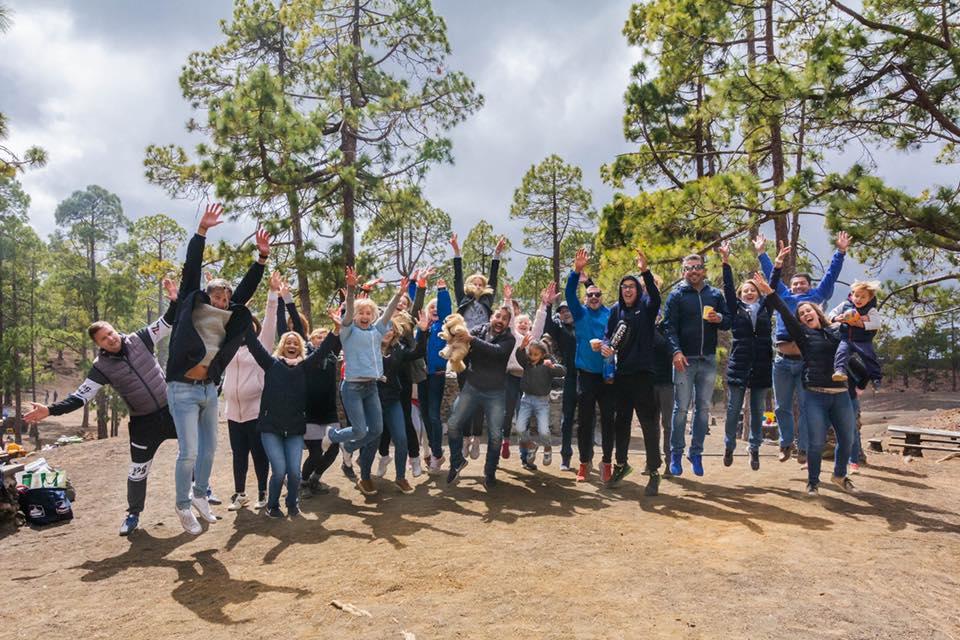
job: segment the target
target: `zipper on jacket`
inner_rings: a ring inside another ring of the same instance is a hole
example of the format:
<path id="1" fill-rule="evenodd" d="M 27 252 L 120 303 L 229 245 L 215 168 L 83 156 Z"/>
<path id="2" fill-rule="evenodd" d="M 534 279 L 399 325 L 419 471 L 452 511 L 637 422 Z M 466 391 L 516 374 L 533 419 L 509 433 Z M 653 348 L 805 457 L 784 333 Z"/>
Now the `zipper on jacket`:
<path id="1" fill-rule="evenodd" d="M 701 338 L 700 353 L 700 357 L 703 357 L 704 343 L 705 339 L 704 337 L 705 331 L 703 323 L 703 310 L 702 289 L 698 294 L 698 300 L 700 304 L 700 320 L 701 318 L 700 327 Z"/>
<path id="2" fill-rule="evenodd" d="M 142 376 L 139 373 L 132 365 L 129 361 L 128 357 L 126 355 L 122 356 L 124 361 L 128 366 L 135 374 L 137 376 L 141 383 L 147 391 L 154 403 L 158 412 L 162 408 L 156 398 L 152 391 L 146 383 Z"/>

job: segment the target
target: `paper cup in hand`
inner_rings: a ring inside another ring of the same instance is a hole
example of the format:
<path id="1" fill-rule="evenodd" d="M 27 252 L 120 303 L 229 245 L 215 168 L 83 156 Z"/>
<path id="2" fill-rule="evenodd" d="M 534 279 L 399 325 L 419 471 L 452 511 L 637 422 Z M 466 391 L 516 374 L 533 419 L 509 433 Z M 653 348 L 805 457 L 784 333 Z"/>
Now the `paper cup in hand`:
<path id="1" fill-rule="evenodd" d="M 592 339 L 591 338 L 590 343 L 592 350 L 597 351 L 599 351 L 602 343 L 602 339 Z"/>
<path id="2" fill-rule="evenodd" d="M 709 305 L 704 305 L 703 308 L 703 319 L 706 320 L 709 318 L 710 314 L 714 313 L 714 307 L 713 307 Z"/>

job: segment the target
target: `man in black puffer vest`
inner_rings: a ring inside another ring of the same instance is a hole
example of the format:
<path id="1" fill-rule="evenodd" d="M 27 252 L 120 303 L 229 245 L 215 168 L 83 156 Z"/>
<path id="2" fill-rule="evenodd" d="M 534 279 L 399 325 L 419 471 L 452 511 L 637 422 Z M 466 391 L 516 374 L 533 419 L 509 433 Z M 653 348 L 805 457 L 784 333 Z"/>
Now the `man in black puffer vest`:
<path id="1" fill-rule="evenodd" d="M 87 332 L 100 349 L 85 379 L 73 393 L 49 407 L 33 402 L 32 410 L 24 416 L 26 422 L 36 423 L 50 415 L 59 416 L 81 408 L 94 399 L 103 386 L 111 385 L 128 406 L 130 418 L 128 422 L 131 460 L 127 483 L 128 512 L 119 530 L 120 536 L 126 536 L 138 527 L 139 515 L 144 509 L 147 479 L 155 453 L 165 439 L 176 439 L 177 435 L 167 402 L 167 388 L 162 369 L 156 358 L 156 344 L 169 333 L 177 308 L 177 292 L 175 284 L 165 279 L 163 283 L 171 303 L 163 317 L 131 334 L 119 334 L 110 323 L 102 321 L 94 322 Z"/>
<path id="2" fill-rule="evenodd" d="M 224 370 L 235 354 L 252 322 L 251 312 L 243 305 L 253 296 L 262 278 L 270 247 L 270 236 L 261 229 L 255 235 L 260 258 L 251 265 L 235 292 L 225 280 L 217 279 L 208 282 L 205 291 L 200 288 L 203 253 L 207 230 L 221 223 L 222 204 L 207 205 L 195 236 L 189 242 L 178 296 L 179 304 L 171 335 L 166 377 L 169 408 L 175 422 L 180 449 L 175 470 L 177 515 L 183 528 L 192 535 L 198 535 L 202 530 L 191 508 L 195 507 L 206 522 L 213 523 L 218 519 L 210 512 L 207 491 L 216 445 L 218 398 L 218 387 Z M 194 480 L 191 498 L 191 476 Z"/>

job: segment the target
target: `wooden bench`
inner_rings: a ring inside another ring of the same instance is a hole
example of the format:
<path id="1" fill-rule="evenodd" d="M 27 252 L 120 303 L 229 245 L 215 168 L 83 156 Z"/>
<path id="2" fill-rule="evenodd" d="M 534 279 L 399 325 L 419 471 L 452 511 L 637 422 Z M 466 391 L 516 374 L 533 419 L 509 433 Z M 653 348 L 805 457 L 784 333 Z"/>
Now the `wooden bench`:
<path id="1" fill-rule="evenodd" d="M 887 430 L 892 434 L 889 446 L 903 449 L 903 455 L 910 455 L 922 457 L 924 450 L 946 451 L 951 452 L 960 451 L 960 432 L 932 429 L 928 429 L 890 425 Z"/>

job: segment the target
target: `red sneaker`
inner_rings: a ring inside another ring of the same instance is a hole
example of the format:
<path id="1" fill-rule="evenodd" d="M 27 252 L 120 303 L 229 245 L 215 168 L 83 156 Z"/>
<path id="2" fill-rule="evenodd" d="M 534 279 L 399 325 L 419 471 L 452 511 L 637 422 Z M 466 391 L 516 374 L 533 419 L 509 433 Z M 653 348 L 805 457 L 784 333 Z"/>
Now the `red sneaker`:
<path id="1" fill-rule="evenodd" d="M 501 457 L 504 459 L 508 459 L 510 456 L 510 443 L 509 439 L 503 439 L 501 447 Z"/>
<path id="2" fill-rule="evenodd" d="M 576 480 L 578 482 L 582 482 L 586 481 L 588 474 L 589 476 L 590 467 L 589 463 L 580 463 L 578 473 L 577 471 Z"/>
<path id="3" fill-rule="evenodd" d="M 610 481 L 612 474 L 612 463 L 601 463 L 601 482 L 606 483 Z"/>

